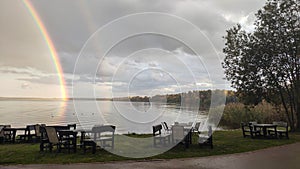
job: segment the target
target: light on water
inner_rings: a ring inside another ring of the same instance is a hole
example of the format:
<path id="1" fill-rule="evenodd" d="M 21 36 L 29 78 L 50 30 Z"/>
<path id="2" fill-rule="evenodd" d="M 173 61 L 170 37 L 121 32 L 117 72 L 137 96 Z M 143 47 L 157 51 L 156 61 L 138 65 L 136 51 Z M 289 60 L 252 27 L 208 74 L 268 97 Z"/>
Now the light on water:
<path id="1" fill-rule="evenodd" d="M 152 125 L 159 124 L 165 120 L 168 124 L 172 124 L 176 121 L 183 122 L 206 120 L 206 115 L 196 113 L 186 108 L 181 108 L 177 105 L 164 104 L 158 103 L 130 102 L 95 101 L 93 100 L 83 100 L 79 101 L 81 106 L 75 110 L 73 101 L 27 100 L 10 100 L 8 101 L 0 101 L 0 107 L 1 113 L 0 124 L 10 124 L 14 127 L 23 127 L 29 124 L 43 123 L 49 125 L 63 125 L 72 123 L 76 123 L 79 128 L 88 129 L 97 124 L 111 124 L 117 126 L 117 133 L 152 133 Z M 97 111 L 93 110 L 88 106 L 92 102 L 96 102 L 98 110 Z"/>

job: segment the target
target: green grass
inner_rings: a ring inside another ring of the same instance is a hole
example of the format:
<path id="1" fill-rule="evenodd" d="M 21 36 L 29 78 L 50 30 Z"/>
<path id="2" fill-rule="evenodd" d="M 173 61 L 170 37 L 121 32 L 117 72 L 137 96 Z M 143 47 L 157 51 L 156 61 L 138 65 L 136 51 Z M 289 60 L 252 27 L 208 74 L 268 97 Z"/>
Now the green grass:
<path id="1" fill-rule="evenodd" d="M 189 149 L 185 149 L 183 145 L 179 145 L 164 153 L 156 156 L 147 158 L 142 158 L 147 160 L 154 159 L 169 159 L 178 158 L 199 157 L 215 155 L 220 155 L 227 154 L 238 153 L 256 150 L 270 147 L 283 145 L 298 142 L 300 141 L 300 133 L 290 133 L 290 139 L 272 139 L 268 140 L 264 139 L 259 139 L 243 138 L 240 130 L 234 130 L 230 131 L 216 131 L 213 136 L 214 146 L 214 150 L 207 147 L 200 147 L 196 144 L 191 145 Z M 78 163 L 98 162 L 102 162 L 126 160 L 132 160 L 132 159 L 115 155 L 106 151 L 102 149 L 97 149 L 96 155 L 89 152 L 83 154 L 82 150 L 78 149 L 78 153 L 70 153 L 64 152 L 60 153 L 52 152 L 39 152 L 39 144 L 0 144 L 0 164 L 6 164 L 4 165 L 15 164 L 38 164 L 55 163 L 59 164 Z M 130 135 L 131 137 L 142 138 L 149 137 L 149 135 Z M 197 138 L 196 135 L 193 139 L 193 143 L 197 143 Z M 123 143 L 125 146 L 126 142 Z"/>

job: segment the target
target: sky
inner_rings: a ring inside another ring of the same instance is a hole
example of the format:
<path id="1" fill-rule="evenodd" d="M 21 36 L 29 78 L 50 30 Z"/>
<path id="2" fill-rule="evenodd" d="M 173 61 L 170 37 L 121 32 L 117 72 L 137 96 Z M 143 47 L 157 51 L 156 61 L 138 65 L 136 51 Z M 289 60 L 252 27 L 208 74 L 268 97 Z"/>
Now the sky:
<path id="1" fill-rule="evenodd" d="M 150 1 L 134 0 L 54 0 L 50 1 L 44 0 L 31 0 L 30 2 L 42 21 L 56 50 L 64 79 L 67 97 L 116 97 L 140 95 L 152 96 L 157 94 L 178 93 L 193 90 L 218 89 L 230 89 L 230 83 L 224 80 L 224 72 L 221 64 L 224 57 L 222 51 L 225 42 L 222 36 L 226 36 L 226 30 L 239 23 L 248 31 L 253 31 L 254 13 L 264 5 L 264 0 L 172 0 L 167 1 L 155 0 Z M 19 0 L 0 0 L 0 78 L 1 82 L 0 97 L 62 97 L 61 85 L 56 67 L 46 42 L 33 17 L 23 1 Z"/>

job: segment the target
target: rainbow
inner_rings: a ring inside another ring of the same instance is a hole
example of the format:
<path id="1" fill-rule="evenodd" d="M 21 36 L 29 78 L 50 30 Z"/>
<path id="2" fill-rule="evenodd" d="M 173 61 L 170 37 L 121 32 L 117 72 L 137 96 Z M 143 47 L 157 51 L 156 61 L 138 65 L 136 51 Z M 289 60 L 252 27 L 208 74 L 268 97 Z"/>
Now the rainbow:
<path id="1" fill-rule="evenodd" d="M 30 0 L 23 0 L 23 2 L 32 16 L 44 39 L 48 47 L 52 58 L 54 62 L 55 66 L 59 79 L 61 95 L 61 97 L 63 100 L 67 100 L 67 93 L 65 87 L 65 81 L 63 75 L 63 71 L 60 62 L 59 58 L 54 45 L 51 39 L 47 30 L 38 14 L 35 9 Z"/>

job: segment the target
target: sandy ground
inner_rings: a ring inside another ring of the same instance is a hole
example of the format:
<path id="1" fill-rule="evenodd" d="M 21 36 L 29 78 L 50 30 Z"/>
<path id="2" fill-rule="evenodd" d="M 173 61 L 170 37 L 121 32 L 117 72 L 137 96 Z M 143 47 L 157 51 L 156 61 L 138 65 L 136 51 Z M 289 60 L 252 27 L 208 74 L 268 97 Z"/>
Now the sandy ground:
<path id="1" fill-rule="evenodd" d="M 294 144 L 260 150 L 252 152 L 237 154 L 217 156 L 205 157 L 197 158 L 179 159 L 165 160 L 143 161 L 124 161 L 120 162 L 98 163 L 94 163 L 59 165 L 52 164 L 46 165 L 41 165 L 37 164 L 31 165 L 20 165 L 0 166 L 1 169 L 80 169 L 84 168 L 91 169 L 131 169 L 135 168 L 144 169 L 208 169 L 300 169 L 300 143 L 296 143 Z"/>

